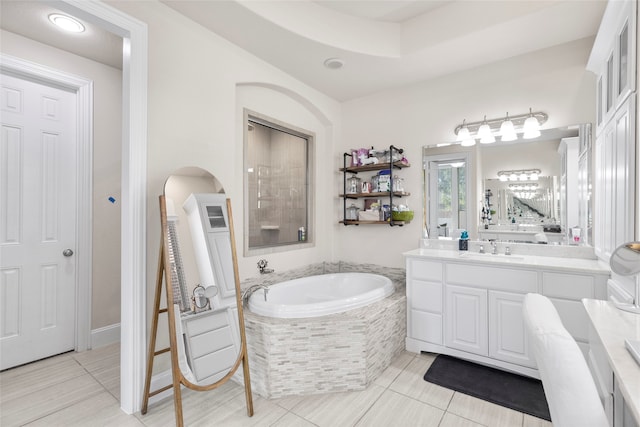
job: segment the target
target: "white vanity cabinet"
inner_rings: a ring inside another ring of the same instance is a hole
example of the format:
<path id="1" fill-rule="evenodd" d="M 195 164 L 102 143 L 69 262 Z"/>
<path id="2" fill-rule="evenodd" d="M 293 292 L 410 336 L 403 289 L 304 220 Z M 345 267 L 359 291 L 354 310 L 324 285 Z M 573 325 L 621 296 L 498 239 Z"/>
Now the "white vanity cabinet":
<path id="1" fill-rule="evenodd" d="M 528 293 L 540 293 L 549 297 L 556 307 L 567 329 L 586 353 L 588 338 L 588 322 L 581 298 L 606 299 L 606 283 L 610 271 L 596 260 L 577 260 L 548 257 L 493 257 L 489 255 L 481 259 L 460 257 L 458 251 L 420 249 L 405 253 L 407 270 L 407 328 L 406 349 L 413 352 L 425 351 L 452 355 L 537 377 L 536 365 L 529 344 L 522 314 L 523 298 Z"/>
<path id="2" fill-rule="evenodd" d="M 213 383 L 226 375 L 234 364 L 238 356 L 240 347 L 239 336 L 234 327 L 237 322 L 237 312 L 230 308 L 216 309 L 181 317 L 182 326 L 186 348 L 187 359 L 190 367 L 197 381 L 204 381 L 208 383 Z"/>
<path id="3" fill-rule="evenodd" d="M 608 260 L 614 248 L 634 238 L 634 223 L 638 217 L 638 204 L 634 205 L 637 179 L 635 170 L 637 157 L 636 148 L 637 96 L 636 91 L 637 53 L 637 0 L 609 1 L 602 19 L 587 66 L 597 77 L 596 133 L 594 158 L 595 164 L 595 177 L 594 181 L 596 204 L 594 231 L 595 239 L 594 244 L 597 256 L 602 259 Z"/>

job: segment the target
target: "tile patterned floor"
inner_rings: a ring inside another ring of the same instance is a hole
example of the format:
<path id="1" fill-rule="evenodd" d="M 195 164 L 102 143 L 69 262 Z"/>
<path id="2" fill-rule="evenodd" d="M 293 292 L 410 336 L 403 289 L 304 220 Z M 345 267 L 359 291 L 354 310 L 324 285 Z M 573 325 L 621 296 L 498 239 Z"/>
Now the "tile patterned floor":
<path id="1" fill-rule="evenodd" d="M 254 395 L 254 417 L 247 417 L 244 394 L 241 386 L 231 382 L 213 391 L 199 393 L 188 390 L 183 393 L 183 408 L 185 425 L 190 426 L 338 427 L 342 426 L 367 427 L 383 426 L 466 427 L 490 426 L 521 427 L 550 427 L 549 422 L 425 382 L 422 377 L 434 359 L 434 355 L 403 352 L 394 362 L 372 385 L 361 391 L 267 400 Z M 169 399 L 151 406 L 147 414 L 125 415 L 119 408 L 119 345 L 114 345 L 82 353 L 68 353 L 0 373 L 0 423 L 3 427 L 18 426 L 175 426 L 173 401 Z"/>

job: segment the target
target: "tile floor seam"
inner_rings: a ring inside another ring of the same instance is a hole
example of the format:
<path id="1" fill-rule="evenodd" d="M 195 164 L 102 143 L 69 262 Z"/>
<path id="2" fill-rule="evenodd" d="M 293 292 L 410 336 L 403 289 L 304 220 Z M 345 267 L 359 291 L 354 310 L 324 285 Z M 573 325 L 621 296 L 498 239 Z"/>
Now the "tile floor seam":
<path id="1" fill-rule="evenodd" d="M 358 424 L 375 405 L 378 402 L 388 389 L 388 387 L 383 389 L 383 390 L 380 394 L 369 406 L 362 414 L 352 425 L 352 427 L 354 427 L 358 425 Z"/>
<path id="2" fill-rule="evenodd" d="M 489 425 L 487 425 L 472 419 L 466 417 L 455 413 L 456 412 L 445 411 L 445 414 L 448 414 L 447 413 L 457 417 L 468 421 L 479 426 L 484 427 L 492 427 Z"/>

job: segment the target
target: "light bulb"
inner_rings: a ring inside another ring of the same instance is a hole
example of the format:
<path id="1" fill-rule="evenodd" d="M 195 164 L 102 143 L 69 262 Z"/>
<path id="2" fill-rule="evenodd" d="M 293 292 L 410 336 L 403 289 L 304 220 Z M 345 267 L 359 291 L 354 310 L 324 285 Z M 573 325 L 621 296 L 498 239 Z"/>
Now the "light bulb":
<path id="1" fill-rule="evenodd" d="M 505 119 L 502 123 L 500 129 L 501 141 L 513 141 L 517 139 L 517 135 L 514 128 L 513 122 L 509 119 L 508 112 Z"/>
<path id="2" fill-rule="evenodd" d="M 530 180 L 535 181 L 539 180 L 538 179 L 538 174 L 536 172 L 532 172 L 530 176 Z"/>
<path id="3" fill-rule="evenodd" d="M 525 121 L 523 127 L 524 131 L 523 138 L 528 139 L 536 138 L 540 136 L 540 125 L 537 119 L 532 115 L 530 107 L 530 115 Z"/>
<path id="4" fill-rule="evenodd" d="M 518 179 L 518 175 L 516 173 L 512 173 L 509 177 L 509 180 L 512 181 L 517 181 Z"/>
<path id="5" fill-rule="evenodd" d="M 469 138 L 462 140 L 460 145 L 464 147 L 467 147 L 474 146 L 476 143 L 475 139 L 469 136 Z"/>
<path id="6" fill-rule="evenodd" d="M 461 142 L 472 138 L 471 137 L 468 127 L 466 125 L 466 120 L 463 120 L 463 123 L 457 134 L 457 141 Z"/>
<path id="7" fill-rule="evenodd" d="M 486 122 L 486 116 L 485 118 L 485 122 L 480 126 L 478 130 L 478 134 L 477 134 L 480 139 L 480 143 L 483 144 L 491 143 L 495 142 L 495 139 L 491 132 L 491 128 L 490 127 Z"/>
<path id="8" fill-rule="evenodd" d="M 526 181 L 527 179 L 528 178 L 526 173 L 522 173 L 519 178 L 522 181 Z"/>
<path id="9" fill-rule="evenodd" d="M 499 175 L 499 180 L 502 182 L 506 182 L 508 179 L 507 175 L 503 174 Z"/>

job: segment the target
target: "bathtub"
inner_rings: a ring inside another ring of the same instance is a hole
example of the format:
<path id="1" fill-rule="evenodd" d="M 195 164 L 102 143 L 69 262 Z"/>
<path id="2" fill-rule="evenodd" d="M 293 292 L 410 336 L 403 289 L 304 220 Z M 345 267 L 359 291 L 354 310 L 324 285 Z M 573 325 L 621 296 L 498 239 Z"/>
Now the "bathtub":
<path id="1" fill-rule="evenodd" d="M 339 273 L 310 276 L 282 282 L 269 286 L 268 292 L 260 288 L 250 296 L 248 303 L 249 310 L 256 314 L 269 317 L 282 318 L 302 318 L 324 316 L 344 312 L 365 306 L 381 300 L 394 293 L 395 287 L 389 278 L 376 274 L 356 272 L 352 273 Z"/>

